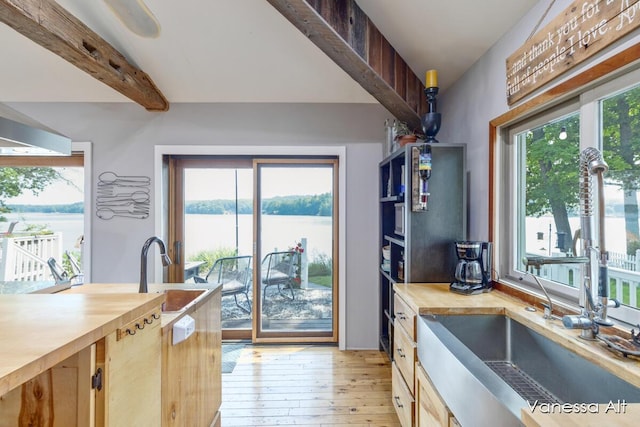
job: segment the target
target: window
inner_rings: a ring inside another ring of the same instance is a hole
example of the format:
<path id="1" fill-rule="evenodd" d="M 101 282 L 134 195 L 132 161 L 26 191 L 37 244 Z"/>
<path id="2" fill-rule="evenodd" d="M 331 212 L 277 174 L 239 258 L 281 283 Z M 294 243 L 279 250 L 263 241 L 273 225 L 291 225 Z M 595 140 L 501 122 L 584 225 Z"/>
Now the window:
<path id="1" fill-rule="evenodd" d="M 621 303 L 624 312 L 640 308 L 640 242 L 638 200 L 638 194 L 640 187 L 640 86 L 635 86 L 599 100 L 597 106 L 600 118 L 599 132 L 601 136 L 603 155 L 608 164 L 609 169 L 605 176 L 604 188 L 605 198 L 605 250 L 609 252 L 608 263 L 610 286 L 610 295 Z"/>
<path id="2" fill-rule="evenodd" d="M 634 324 L 640 323 L 640 233 L 638 201 L 640 186 L 640 84 L 640 71 L 634 72 L 582 93 L 579 97 L 515 124 L 502 131 L 500 143 L 496 152 L 495 229 L 497 269 L 503 281 L 516 287 L 537 289 L 532 276 L 537 276 L 555 300 L 575 306 L 578 302 L 580 282 L 584 276 L 584 267 L 580 264 L 525 265 L 525 260 L 537 257 L 565 257 L 586 256 L 582 247 L 586 229 L 591 233 L 594 248 L 592 262 L 597 265 L 599 250 L 604 249 L 608 254 L 609 295 L 624 304 L 620 308 L 609 310 L 609 316 Z M 609 168 L 603 175 L 604 221 L 600 221 L 597 175 L 591 175 L 591 195 L 580 194 L 580 156 L 588 146 L 598 149 Z M 592 202 L 593 214 L 588 216 L 581 205 L 586 199 Z M 598 235 L 603 230 L 604 240 Z"/>
<path id="3" fill-rule="evenodd" d="M 2 240 L 0 273 L 2 280 L 23 282 L 53 280 L 47 261 L 52 256 L 71 276 L 81 273 L 88 277 L 89 268 L 87 243 L 84 237 L 90 225 L 86 215 L 88 175 L 85 159 L 90 151 L 89 144 L 74 143 L 74 155 L 65 157 L 0 156 L 0 171 L 3 175 L 0 205 L 0 227 Z"/>

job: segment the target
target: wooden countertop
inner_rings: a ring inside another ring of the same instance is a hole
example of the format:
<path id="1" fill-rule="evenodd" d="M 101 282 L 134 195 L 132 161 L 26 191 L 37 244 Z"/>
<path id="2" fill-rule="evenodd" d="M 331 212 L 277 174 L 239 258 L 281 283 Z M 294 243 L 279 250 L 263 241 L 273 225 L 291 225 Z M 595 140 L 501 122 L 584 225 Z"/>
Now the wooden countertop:
<path id="1" fill-rule="evenodd" d="M 160 294 L 143 294 L 127 295 L 125 299 L 122 294 L 104 295 L 82 294 L 59 294 L 48 294 L 0 295 L 0 353 L 0 396 L 48 369 L 158 306 L 162 303 L 164 297 Z"/>
<path id="2" fill-rule="evenodd" d="M 205 294 L 191 305 L 185 310 L 178 312 L 162 312 L 161 323 L 163 334 L 167 333 L 168 329 L 178 320 L 184 315 L 191 313 L 210 299 L 216 289 L 221 289 L 221 285 L 217 284 L 199 284 L 195 285 L 191 284 L 173 283 L 150 283 L 148 286 L 149 294 L 162 295 L 165 290 L 172 289 L 184 289 L 188 290 L 199 289 L 204 289 L 213 291 Z M 90 283 L 79 286 L 75 286 L 60 293 L 64 294 L 137 294 L 139 289 L 139 284 L 135 283 Z"/>
<path id="3" fill-rule="evenodd" d="M 592 342 L 579 339 L 580 331 L 566 329 L 560 320 L 544 319 L 542 311 L 538 309 L 534 312 L 527 311 L 528 304 L 507 294 L 494 290 L 490 292 L 477 295 L 461 295 L 449 291 L 449 284 L 442 283 L 436 284 L 414 283 L 416 284 L 394 284 L 394 290 L 418 315 L 441 314 L 504 314 L 576 353 L 595 364 L 622 378 L 635 386 L 640 388 L 640 359 L 631 357 L 627 358 L 608 350 L 604 344 L 599 341 Z M 557 425 L 571 425 L 569 421 L 585 426 L 584 420 L 589 414 L 544 414 L 536 413 L 526 417 L 526 426 Z M 637 426 L 637 417 L 612 414 L 611 410 L 606 416 L 608 425 L 625 426 L 633 420 Z M 629 404 L 626 409 L 629 414 L 640 414 L 640 404 Z M 601 422 L 592 425 L 606 425 Z M 558 423 L 558 416 L 561 416 L 560 421 L 566 421 Z"/>
<path id="4" fill-rule="evenodd" d="M 611 405 L 598 405 L 597 409 L 592 407 L 582 413 L 548 414 L 539 411 L 533 413 L 527 409 L 522 410 L 522 420 L 526 427 L 632 427 L 636 427 L 640 418 L 640 404 L 630 404 L 626 406 L 617 402 L 612 402 Z"/>

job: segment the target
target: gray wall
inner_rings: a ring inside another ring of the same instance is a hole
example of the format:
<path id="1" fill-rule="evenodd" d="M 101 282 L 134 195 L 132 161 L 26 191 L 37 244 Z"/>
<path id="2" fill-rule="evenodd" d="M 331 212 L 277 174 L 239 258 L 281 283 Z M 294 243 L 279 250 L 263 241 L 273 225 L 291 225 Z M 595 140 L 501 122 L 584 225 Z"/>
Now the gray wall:
<path id="1" fill-rule="evenodd" d="M 469 205 L 469 238 L 473 240 L 485 240 L 489 238 L 488 232 L 489 158 L 489 122 L 509 110 L 506 98 L 506 59 L 526 41 L 551 3 L 547 0 L 540 0 L 521 21 L 517 23 L 451 87 L 440 96 L 438 105 L 442 115 L 442 128 L 438 135 L 439 141 L 467 143 L 467 166 L 470 172 L 469 187 L 470 196 Z M 537 94 L 572 76 L 633 43 L 640 40 L 636 30 L 635 36 L 631 35 L 613 45 L 591 59 L 574 68 L 566 74 L 540 89 Z M 572 0 L 557 0 L 537 29 L 541 29 L 571 4 Z M 536 94 L 533 93 L 519 103 L 525 102 Z"/>
<path id="2" fill-rule="evenodd" d="M 154 175 L 153 157 L 155 145 L 247 145 L 251 146 L 316 145 L 338 145 L 346 147 L 346 206 L 341 207 L 346 213 L 346 274 L 346 348 L 378 348 L 378 305 L 377 278 L 378 250 L 377 165 L 382 157 L 384 134 L 383 121 L 389 116 L 384 108 L 373 104 L 174 104 L 167 113 L 150 113 L 135 104 L 33 103 L 13 103 L 12 107 L 77 141 L 93 142 L 93 172 L 94 188 L 98 174 L 107 170 L 126 175 Z M 155 234 L 153 212 L 147 220 L 115 218 L 107 221 L 93 217 L 92 234 L 92 252 L 93 282 L 137 282 L 139 278 L 139 261 L 141 246 L 148 237 Z"/>

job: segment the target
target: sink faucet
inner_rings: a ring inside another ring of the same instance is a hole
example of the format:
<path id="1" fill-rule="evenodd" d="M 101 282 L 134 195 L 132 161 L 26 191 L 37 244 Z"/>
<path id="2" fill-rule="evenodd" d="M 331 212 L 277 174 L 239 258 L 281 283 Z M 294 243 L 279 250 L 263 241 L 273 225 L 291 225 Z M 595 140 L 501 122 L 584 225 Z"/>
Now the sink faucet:
<path id="1" fill-rule="evenodd" d="M 584 270 L 584 275 L 581 288 L 580 305 L 584 307 L 580 316 L 563 316 L 563 325 L 569 329 L 582 329 L 580 337 L 584 339 L 593 340 L 599 331 L 599 325 L 609 326 L 613 324 L 607 317 L 607 308 L 612 307 L 619 307 L 620 303 L 614 299 L 609 299 L 608 269 L 607 264 L 608 253 L 605 249 L 604 187 L 603 176 L 608 170 L 608 166 L 599 150 L 589 146 L 580 154 L 580 187 L 579 191 L 580 199 L 582 249 L 588 261 Z M 592 237 L 593 227 L 592 175 L 597 175 L 598 193 L 598 247 L 596 248 Z M 594 288 L 595 276 L 598 280 L 598 286 Z M 599 266 L 596 270 L 596 262 Z"/>
<path id="2" fill-rule="evenodd" d="M 531 257 L 524 257 L 523 262 L 527 268 L 531 266 L 535 267 L 539 271 L 536 273 L 540 274 L 540 268 L 542 265 L 555 264 L 583 264 L 588 263 L 589 259 L 586 257 L 553 257 L 533 256 Z M 553 310 L 552 300 L 551 299 L 545 288 L 539 280 L 536 274 L 532 274 L 533 277 L 536 283 L 543 292 L 547 300 L 547 304 L 543 304 L 544 308 L 544 318 L 547 319 L 553 318 L 560 319 L 552 314 Z"/>
<path id="3" fill-rule="evenodd" d="M 167 266 L 171 264 L 171 260 L 167 254 L 164 242 L 159 238 L 154 236 L 146 240 L 142 248 L 141 255 L 141 265 L 140 280 L 139 293 L 148 293 L 147 278 L 147 264 L 148 252 L 150 247 L 154 242 L 158 244 L 160 248 L 160 255 L 162 262 L 163 266 Z"/>

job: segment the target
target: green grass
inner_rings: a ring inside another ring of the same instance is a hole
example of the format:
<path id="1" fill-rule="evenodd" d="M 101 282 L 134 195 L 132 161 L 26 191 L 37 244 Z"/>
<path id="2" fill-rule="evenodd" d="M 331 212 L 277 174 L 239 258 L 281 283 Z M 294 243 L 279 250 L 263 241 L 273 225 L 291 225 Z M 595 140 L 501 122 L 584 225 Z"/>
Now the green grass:
<path id="1" fill-rule="evenodd" d="M 628 282 L 622 282 L 622 297 L 617 295 L 615 283 L 614 281 L 612 284 L 610 282 L 610 294 L 611 298 L 615 298 L 619 300 L 623 304 L 630 305 L 630 286 Z M 636 303 L 640 302 L 640 287 L 636 287 Z"/>
<path id="2" fill-rule="evenodd" d="M 309 277 L 309 282 L 326 287 L 331 288 L 332 286 L 332 276 L 328 275 L 329 276 L 315 276 Z"/>

